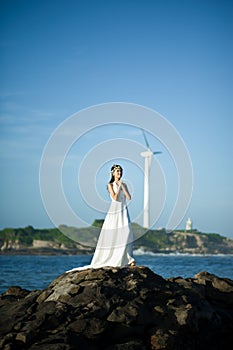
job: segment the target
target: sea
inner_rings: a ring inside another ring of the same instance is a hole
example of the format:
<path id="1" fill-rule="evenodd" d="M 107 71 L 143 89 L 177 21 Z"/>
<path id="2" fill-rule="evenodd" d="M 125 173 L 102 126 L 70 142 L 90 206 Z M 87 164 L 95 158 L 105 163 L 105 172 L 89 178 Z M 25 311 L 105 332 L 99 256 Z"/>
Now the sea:
<path id="1" fill-rule="evenodd" d="M 0 294 L 4 293 L 10 286 L 19 286 L 30 291 L 35 290 L 41 290 L 45 288 L 57 277 L 66 271 L 76 267 L 84 266 L 90 263 L 92 256 L 88 255 L 35 256 L 29 255 L 0 255 Z M 202 271 L 206 271 L 217 276 L 232 279 L 233 281 L 233 255 L 206 255 L 158 254 L 146 253 L 138 249 L 134 254 L 137 265 L 149 267 L 155 273 L 165 278 L 182 276 L 184 278 L 192 277 L 196 274 Z"/>

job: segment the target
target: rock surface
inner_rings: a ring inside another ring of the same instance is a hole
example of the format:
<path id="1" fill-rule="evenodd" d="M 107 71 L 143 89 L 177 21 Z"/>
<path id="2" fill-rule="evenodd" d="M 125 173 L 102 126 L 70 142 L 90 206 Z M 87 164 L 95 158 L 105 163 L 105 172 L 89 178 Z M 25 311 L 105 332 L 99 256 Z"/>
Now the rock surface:
<path id="1" fill-rule="evenodd" d="M 52 350 L 150 350 L 175 350 L 230 349 L 233 339 L 233 281 L 204 272 L 199 273 L 192 278 L 185 279 L 180 277 L 165 279 L 155 274 L 147 267 L 135 267 L 115 268 L 109 267 L 98 269 L 92 269 L 64 274 L 55 279 L 47 288 L 41 291 L 29 291 L 16 287 L 9 288 L 0 298 L 0 348 L 7 350 L 24 349 L 37 350 L 41 349 Z"/>

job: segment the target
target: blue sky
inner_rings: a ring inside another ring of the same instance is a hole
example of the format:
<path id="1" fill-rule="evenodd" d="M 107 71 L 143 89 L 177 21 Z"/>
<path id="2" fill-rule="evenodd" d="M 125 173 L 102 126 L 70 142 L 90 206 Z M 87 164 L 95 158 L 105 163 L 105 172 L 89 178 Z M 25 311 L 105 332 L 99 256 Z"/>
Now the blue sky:
<path id="1" fill-rule="evenodd" d="M 233 123 L 232 80 L 233 45 L 232 40 L 233 5 L 231 1 L 186 0 L 182 1 L 30 1 L 3 0 L 0 6 L 1 45 L 0 68 L 1 72 L 0 93 L 1 112 L 0 117 L 1 146 L 0 150 L 1 212 L 0 227 L 17 227 L 31 225 L 35 227 L 53 227 L 52 223 L 45 210 L 40 196 L 39 179 L 40 160 L 47 141 L 56 128 L 70 116 L 82 109 L 97 104 L 112 102 L 127 102 L 142 105 L 159 112 L 174 126 L 183 139 L 189 151 L 193 166 L 194 180 L 193 196 L 188 210 L 179 227 L 183 227 L 188 216 L 192 218 L 196 228 L 205 232 L 216 232 L 233 238 L 233 199 L 232 130 Z M 83 139 L 70 152 L 71 165 L 64 164 L 64 187 L 69 201 L 76 210 L 92 220 L 97 214 L 86 212 L 77 191 L 77 171 L 85 154 L 91 149 L 90 141 Z M 94 145 L 116 135 L 145 144 L 142 135 L 134 128 L 116 126 L 110 129 L 100 128 L 89 135 Z M 168 199 L 165 210 L 155 227 L 165 227 L 168 213 L 174 199 L 175 178 L 171 176 L 175 168 L 167 155 L 160 159 L 168 184 Z M 139 176 L 134 188 L 136 200 L 130 204 L 133 215 L 141 210 L 143 178 Z M 125 177 L 132 180 L 137 170 L 133 165 L 123 162 L 126 169 Z M 151 147 L 162 148 L 161 144 L 148 133 Z M 108 173 L 104 179 L 103 168 L 97 177 L 100 185 L 108 181 Z M 105 187 L 101 196 L 106 196 Z M 104 214 L 99 213 L 97 217 L 102 218 Z"/>

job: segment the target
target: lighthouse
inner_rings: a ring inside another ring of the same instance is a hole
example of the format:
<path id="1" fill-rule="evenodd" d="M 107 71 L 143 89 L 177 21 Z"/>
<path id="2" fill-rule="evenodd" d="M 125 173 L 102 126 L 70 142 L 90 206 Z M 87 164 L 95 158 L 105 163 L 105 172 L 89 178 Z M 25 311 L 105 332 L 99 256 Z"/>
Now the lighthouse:
<path id="1" fill-rule="evenodd" d="M 186 231 L 192 231 L 192 222 L 190 218 L 188 218 L 188 220 L 186 222 Z"/>

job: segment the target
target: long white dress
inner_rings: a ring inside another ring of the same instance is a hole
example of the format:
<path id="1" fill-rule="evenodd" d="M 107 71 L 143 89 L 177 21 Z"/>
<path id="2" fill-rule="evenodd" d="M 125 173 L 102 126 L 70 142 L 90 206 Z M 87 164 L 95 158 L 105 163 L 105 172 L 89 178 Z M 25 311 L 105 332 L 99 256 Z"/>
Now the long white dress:
<path id="1" fill-rule="evenodd" d="M 122 267 L 130 264 L 135 261 L 133 257 L 132 242 L 133 244 L 133 235 L 126 201 L 126 197 L 121 189 L 117 200 L 112 199 L 109 209 L 107 213 L 100 233 L 95 251 L 90 265 L 75 268 L 66 272 L 86 269 L 89 268 L 98 268 L 106 266 Z M 113 182 L 113 190 L 116 194 L 118 191 L 118 186 L 116 182 Z"/>

